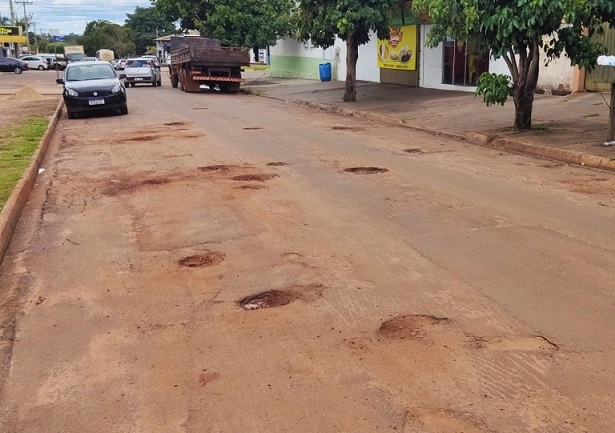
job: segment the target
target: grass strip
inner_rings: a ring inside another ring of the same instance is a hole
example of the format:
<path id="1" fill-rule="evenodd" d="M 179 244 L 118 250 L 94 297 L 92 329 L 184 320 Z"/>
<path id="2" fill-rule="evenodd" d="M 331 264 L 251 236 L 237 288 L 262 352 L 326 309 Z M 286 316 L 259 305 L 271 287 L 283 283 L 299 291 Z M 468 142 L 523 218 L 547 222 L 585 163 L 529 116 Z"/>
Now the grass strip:
<path id="1" fill-rule="evenodd" d="M 44 134 L 48 125 L 48 118 L 40 116 L 27 116 L 14 124 L 0 129 L 0 210 L 2 209 L 9 197 L 13 189 L 21 178 L 25 170 L 29 165 L 32 156 L 38 148 L 41 138 Z"/>

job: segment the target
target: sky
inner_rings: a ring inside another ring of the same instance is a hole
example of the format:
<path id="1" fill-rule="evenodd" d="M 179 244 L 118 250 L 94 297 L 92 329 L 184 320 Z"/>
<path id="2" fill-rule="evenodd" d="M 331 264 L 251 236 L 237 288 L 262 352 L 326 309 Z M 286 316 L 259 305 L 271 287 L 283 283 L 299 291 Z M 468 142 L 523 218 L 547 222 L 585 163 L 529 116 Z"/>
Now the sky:
<path id="1" fill-rule="evenodd" d="M 27 15 L 31 17 L 36 27 L 36 34 L 47 33 L 54 29 L 59 30 L 59 35 L 65 35 L 71 33 L 82 34 L 88 22 L 103 19 L 120 24 L 124 24 L 127 13 L 132 13 L 137 6 L 144 7 L 151 7 L 151 0 L 25 0 L 33 3 L 26 6 Z M 0 13 L 2 17 L 10 17 L 9 0 L 0 0 Z M 23 19 L 24 13 L 24 8 L 22 4 L 17 2 L 22 0 L 13 0 L 17 18 Z M 30 32 L 34 27 L 30 26 Z"/>

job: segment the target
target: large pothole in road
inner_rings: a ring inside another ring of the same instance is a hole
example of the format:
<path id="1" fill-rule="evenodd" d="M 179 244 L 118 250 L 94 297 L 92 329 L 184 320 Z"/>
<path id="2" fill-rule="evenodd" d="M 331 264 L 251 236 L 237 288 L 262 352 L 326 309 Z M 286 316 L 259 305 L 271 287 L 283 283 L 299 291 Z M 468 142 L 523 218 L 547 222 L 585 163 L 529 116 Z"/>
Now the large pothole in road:
<path id="1" fill-rule="evenodd" d="M 270 180 L 279 176 L 276 174 L 262 173 L 264 174 L 251 174 L 239 175 L 232 177 L 232 180 L 239 181 L 247 182 L 248 181 L 257 181 L 262 182 Z"/>
<path id="2" fill-rule="evenodd" d="M 310 285 L 295 285 L 283 290 L 279 290 L 275 289 L 248 296 L 243 298 L 238 301 L 239 306 L 246 310 L 256 310 L 282 306 L 286 305 L 294 301 L 299 299 L 306 302 L 315 301 L 321 297 L 325 287 L 318 284 Z"/>
<path id="3" fill-rule="evenodd" d="M 371 174 L 384 173 L 389 171 L 389 170 L 385 168 L 375 167 L 351 167 L 353 168 L 348 168 L 344 170 L 346 172 L 358 174 Z"/>
<path id="4" fill-rule="evenodd" d="M 217 265 L 221 263 L 225 258 L 225 254 L 220 252 L 213 252 L 209 251 L 204 253 L 185 257 L 179 260 L 178 263 L 180 266 L 193 268 L 198 267 L 208 267 Z"/>
<path id="5" fill-rule="evenodd" d="M 422 340 L 436 328 L 449 322 L 448 318 L 441 318 L 429 315 L 409 315 L 405 316 L 399 316 L 384 322 L 377 331 L 378 335 L 391 339 L 411 339 Z"/>
<path id="6" fill-rule="evenodd" d="M 292 292 L 280 290 L 271 290 L 269 291 L 263 292 L 243 298 L 238 301 L 239 305 L 244 309 L 249 310 L 255 310 L 276 307 L 286 305 L 290 303 L 298 298 L 298 294 Z"/>

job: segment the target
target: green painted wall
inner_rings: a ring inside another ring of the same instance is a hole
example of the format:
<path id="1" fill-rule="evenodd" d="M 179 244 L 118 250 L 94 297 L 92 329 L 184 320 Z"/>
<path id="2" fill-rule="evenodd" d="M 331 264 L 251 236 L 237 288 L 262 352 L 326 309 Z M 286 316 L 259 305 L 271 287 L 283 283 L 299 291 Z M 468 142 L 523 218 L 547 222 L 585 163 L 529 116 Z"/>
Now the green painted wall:
<path id="1" fill-rule="evenodd" d="M 271 55 L 270 76 L 274 77 L 285 78 L 319 79 L 319 64 L 325 62 L 321 59 L 315 58 L 310 58 L 295 56 Z"/>

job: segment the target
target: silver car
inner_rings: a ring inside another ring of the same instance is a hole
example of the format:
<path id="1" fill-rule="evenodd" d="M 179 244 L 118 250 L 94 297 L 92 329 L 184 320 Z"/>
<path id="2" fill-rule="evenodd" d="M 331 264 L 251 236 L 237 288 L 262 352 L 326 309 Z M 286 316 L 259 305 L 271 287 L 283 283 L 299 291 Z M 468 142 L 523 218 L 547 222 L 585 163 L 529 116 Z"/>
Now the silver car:
<path id="1" fill-rule="evenodd" d="M 160 64 L 152 58 L 133 58 L 127 60 L 124 72 L 126 76 L 125 81 L 125 86 L 128 87 L 132 86 L 133 87 L 137 84 L 142 83 L 150 84 L 154 87 L 162 85 L 161 77 Z"/>
<path id="2" fill-rule="evenodd" d="M 49 63 L 44 57 L 36 55 L 20 55 L 20 60 L 27 62 L 31 70 L 32 69 L 37 69 L 42 71 L 48 69 L 49 69 Z"/>

